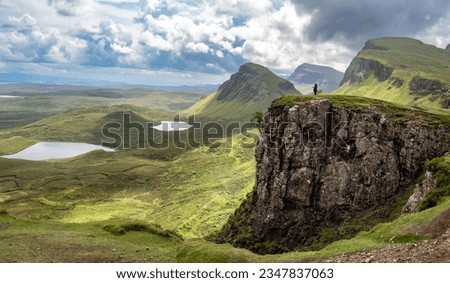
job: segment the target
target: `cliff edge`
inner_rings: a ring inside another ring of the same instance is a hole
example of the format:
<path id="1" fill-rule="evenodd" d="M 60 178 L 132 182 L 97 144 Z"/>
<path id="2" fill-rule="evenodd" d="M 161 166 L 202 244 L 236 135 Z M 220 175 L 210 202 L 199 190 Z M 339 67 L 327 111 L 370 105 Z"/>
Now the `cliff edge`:
<path id="1" fill-rule="evenodd" d="M 327 96 L 323 97 L 285 97 L 275 101 L 265 116 L 264 129 L 256 150 L 257 171 L 255 190 L 236 212 L 217 239 L 220 243 L 229 242 L 235 246 L 248 248 L 259 253 L 272 253 L 313 248 L 316 243 L 330 242 L 356 233 L 361 229 L 385 220 L 399 205 L 399 200 L 412 185 L 422 172 L 426 160 L 445 154 L 449 149 L 450 134 L 448 120 L 431 114 L 398 107 L 386 102 L 355 97 Z"/>

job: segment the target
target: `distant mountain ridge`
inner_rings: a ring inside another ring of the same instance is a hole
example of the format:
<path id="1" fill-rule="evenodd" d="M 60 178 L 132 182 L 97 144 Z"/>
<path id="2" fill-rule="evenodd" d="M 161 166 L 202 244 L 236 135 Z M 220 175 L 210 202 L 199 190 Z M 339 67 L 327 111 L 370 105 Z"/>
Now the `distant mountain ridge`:
<path id="1" fill-rule="evenodd" d="M 312 85 L 318 82 L 319 88 L 327 92 L 331 92 L 337 89 L 345 74 L 331 67 L 305 63 L 298 66 L 295 70 L 288 78 L 289 81 L 293 82 L 300 91 L 304 93 L 312 93 Z"/>
<path id="2" fill-rule="evenodd" d="M 217 91 L 203 98 L 193 106 L 182 113 L 182 115 L 193 115 L 210 120 L 218 120 L 249 121 L 253 113 L 257 111 L 265 112 L 275 98 L 288 94 L 301 94 L 290 81 L 280 78 L 268 69 L 260 65 L 252 63 L 246 63 L 240 67 L 238 71 L 219 87 Z"/>

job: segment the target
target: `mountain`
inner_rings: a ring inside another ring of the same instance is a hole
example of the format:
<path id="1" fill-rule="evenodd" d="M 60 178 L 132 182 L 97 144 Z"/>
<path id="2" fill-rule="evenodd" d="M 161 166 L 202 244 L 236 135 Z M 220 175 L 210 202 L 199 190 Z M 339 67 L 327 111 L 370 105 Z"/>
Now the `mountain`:
<path id="1" fill-rule="evenodd" d="M 273 253 L 295 250 L 316 250 L 335 240 L 352 237 L 362 230 L 368 230 L 376 224 L 394 219 L 399 216 L 407 198 L 413 193 L 410 189 L 424 172 L 424 163 L 428 160 L 443 156 L 449 150 L 450 126 L 449 116 L 436 115 L 383 101 L 359 97 L 335 95 L 307 96 L 284 97 L 274 102 L 267 114 L 261 138 L 256 148 L 256 182 L 253 192 L 232 217 L 217 239 L 221 243 L 228 242 L 235 246 L 247 248 L 259 253 Z M 438 205 L 448 193 L 440 190 L 448 184 L 447 176 L 433 173 L 439 179 L 429 193 L 419 201 L 422 210 Z M 440 160 L 427 165 L 430 171 L 437 172 L 438 165 L 448 161 Z M 399 235 L 399 240 L 412 232 L 404 230 L 405 235 Z M 386 242 L 392 242 L 394 237 L 387 236 Z"/>
<path id="2" fill-rule="evenodd" d="M 345 74 L 340 87 L 335 93 L 370 97 L 402 104 L 426 108 L 441 109 L 450 107 L 450 58 L 448 50 L 438 48 L 432 45 L 428 45 L 418 40 L 407 38 L 386 37 L 367 41 L 364 47 L 352 61 Z"/>
<path id="3" fill-rule="evenodd" d="M 252 114 L 258 111 L 265 111 L 274 99 L 287 94 L 300 94 L 295 88 L 292 83 L 279 77 L 263 66 L 252 63 L 246 63 L 239 68 L 238 72 L 232 75 L 230 79 L 222 84 L 217 91 L 203 98 L 191 107 L 182 113 L 182 116 L 187 116 L 194 115 L 198 118 L 206 120 L 225 121 L 233 121 L 242 122 L 249 121 Z"/>
<path id="4" fill-rule="evenodd" d="M 297 67 L 293 73 L 288 77 L 288 80 L 294 83 L 297 89 L 298 89 L 303 93 L 311 93 L 314 83 L 318 83 L 320 89 L 324 90 L 326 92 L 331 92 L 337 89 L 344 75 L 345 74 L 332 68 L 327 66 L 323 66 L 304 63 Z"/>

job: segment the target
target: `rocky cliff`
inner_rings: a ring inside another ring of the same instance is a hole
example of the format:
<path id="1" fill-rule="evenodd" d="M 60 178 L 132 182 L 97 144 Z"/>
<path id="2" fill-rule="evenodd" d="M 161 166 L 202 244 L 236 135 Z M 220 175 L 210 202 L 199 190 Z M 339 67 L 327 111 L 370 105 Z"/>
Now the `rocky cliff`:
<path id="1" fill-rule="evenodd" d="M 345 226 L 349 233 L 356 233 L 366 223 L 375 224 L 391 213 L 400 198 L 422 172 L 424 162 L 449 150 L 449 126 L 441 124 L 431 116 L 392 106 L 384 102 L 366 104 L 361 98 L 341 98 L 301 101 L 285 103 L 276 102 L 269 110 L 265 118 L 264 131 L 256 149 L 257 171 L 255 189 L 221 233 L 217 242 L 227 242 L 262 253 L 301 249 L 318 241 L 332 241 L 345 236 L 341 234 Z"/>
<path id="2" fill-rule="evenodd" d="M 390 77 L 393 72 L 393 68 L 387 66 L 376 60 L 372 60 L 363 58 L 355 57 L 352 61 L 349 67 L 345 72 L 343 80 L 341 81 L 341 85 L 349 82 L 353 84 L 358 84 L 369 78 L 369 76 L 373 74 L 380 82 L 386 81 Z"/>

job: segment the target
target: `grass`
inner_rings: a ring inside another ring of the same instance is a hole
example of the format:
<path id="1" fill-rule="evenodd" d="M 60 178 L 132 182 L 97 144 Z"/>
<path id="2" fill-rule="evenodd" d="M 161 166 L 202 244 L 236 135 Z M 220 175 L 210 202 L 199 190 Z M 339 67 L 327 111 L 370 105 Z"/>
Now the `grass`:
<path id="1" fill-rule="evenodd" d="M 34 141 L 64 141 L 71 142 L 73 141 L 99 144 L 107 139 L 102 135 L 102 126 L 110 122 L 123 122 L 122 116 L 126 113 L 131 114 L 131 121 L 140 123 L 146 125 L 146 122 L 152 122 L 158 125 L 161 120 L 171 119 L 174 113 L 168 112 L 163 112 L 156 110 L 149 110 L 135 106 L 127 105 L 120 106 L 104 107 L 105 106 L 75 109 L 52 116 L 19 128 L 5 130 L 0 132 L 0 140 L 4 140 L 3 143 L 12 144 L 8 142 L 18 140 L 23 144 L 28 144 Z M 132 133 L 131 140 L 137 140 L 137 135 Z M 18 146 L 17 149 L 23 149 Z"/>
<path id="2" fill-rule="evenodd" d="M 236 135 L 232 138 L 217 140 L 215 148 L 207 146 L 192 150 L 174 150 L 172 159 L 158 158 L 158 150 L 149 149 L 125 151 L 113 153 L 95 152 L 67 160 L 57 160 L 50 162 L 31 162 L 16 160 L 0 159 L 0 209 L 4 209 L 18 219 L 49 219 L 63 223 L 89 223 L 118 218 L 157 223 L 161 224 L 164 228 L 176 231 L 185 237 L 202 237 L 217 233 L 229 217 L 252 188 L 254 183 L 255 163 L 253 155 L 254 141 L 253 136 Z M 252 145 L 244 148 L 244 142 Z"/>
<path id="3" fill-rule="evenodd" d="M 346 83 L 332 94 L 360 96 L 379 99 L 404 105 L 408 105 L 438 111 L 442 111 L 441 102 L 437 93 L 411 93 L 409 87 L 410 83 L 414 77 L 419 77 L 434 81 L 435 80 L 439 81 L 450 89 L 450 83 L 448 79 L 450 76 L 450 58 L 447 51 L 443 50 L 431 45 L 424 44 L 417 40 L 404 38 L 398 38 L 387 37 L 369 41 L 376 48 L 364 49 L 358 53 L 358 58 L 380 61 L 383 65 L 393 68 L 393 72 L 390 78 L 398 78 L 404 81 L 401 86 L 394 86 L 390 80 L 381 82 L 372 75 L 359 84 L 354 84 Z M 447 98 L 450 94 L 447 91 Z"/>
<path id="4" fill-rule="evenodd" d="M 36 141 L 30 138 L 25 138 L 21 136 L 15 136 L 5 139 L 0 139 L 0 155 L 7 155 L 15 153 L 24 149 L 36 143 Z"/>
<path id="5" fill-rule="evenodd" d="M 318 251 L 259 256 L 244 249 L 237 249 L 229 245 L 219 245 L 206 241 L 202 237 L 214 236 L 253 187 L 254 170 L 253 149 L 239 146 L 252 140 L 243 135 L 238 135 L 228 140 L 218 140 L 215 145 L 187 151 L 177 155 L 172 160 L 148 159 L 149 150 L 113 153 L 95 152 L 65 161 L 43 162 L 30 162 L 15 160 L 0 160 L 0 224 L 0 261 L 5 262 L 166 262 L 297 262 L 321 259 L 343 253 L 384 246 L 393 243 L 415 242 L 427 236 L 414 233 L 415 226 L 430 222 L 450 206 L 450 200 L 444 200 L 437 206 L 418 213 L 402 216 L 393 222 L 381 224 L 352 238 L 335 242 Z"/>
<path id="6" fill-rule="evenodd" d="M 177 260 L 174 252 L 180 244 L 180 237 L 189 238 L 213 237 L 252 188 L 254 183 L 255 166 L 253 154 L 254 135 L 237 135 L 232 138 L 215 140 L 214 146 L 205 146 L 197 149 L 178 152 L 169 159 L 164 158 L 166 154 L 152 149 L 124 151 L 115 153 L 95 152 L 71 159 L 46 162 L 32 162 L 17 160 L 0 159 L 0 209 L 4 218 L 0 223 L 8 222 L 7 233 L 0 236 L 0 261 L 38 262 L 69 261 L 155 261 L 171 262 Z M 15 254 L 9 243 L 15 248 L 23 249 L 23 253 Z M 147 249 L 160 251 L 149 258 Z M 59 254 L 64 248 L 74 254 Z M 39 256 L 35 256 L 35 251 L 39 247 Z M 141 255 L 134 250 L 144 251 Z"/>
<path id="7" fill-rule="evenodd" d="M 175 261 L 180 240 L 175 237 L 169 237 L 150 231 L 129 231 L 121 236 L 117 236 L 101 228 L 110 225 L 109 222 L 105 222 L 85 224 L 64 224 L 50 221 L 18 220 L 6 215 L 0 215 L 0 222 L 7 228 L 1 228 L 0 243 L 0 262 L 171 262 Z"/>
<path id="8" fill-rule="evenodd" d="M 2 233 L 0 237 L 0 258 L 2 262 L 157 262 L 288 262 L 321 261 L 326 258 L 348 252 L 362 251 L 367 249 L 381 247 L 392 244 L 400 244 L 414 242 L 426 238 L 427 234 L 420 234 L 416 232 L 417 227 L 429 223 L 450 207 L 450 200 L 448 199 L 437 206 L 418 213 L 406 214 L 391 222 L 380 224 L 368 231 L 362 232 L 355 237 L 351 239 L 337 241 L 318 251 L 306 252 L 295 252 L 273 255 L 257 255 L 247 250 L 235 248 L 228 244 L 220 245 L 200 239 L 191 239 L 181 240 L 172 233 L 152 224 L 139 223 L 122 220 L 114 220 L 80 224 L 72 224 L 49 221 L 23 220 L 15 219 L 3 211 L 0 215 L 0 225 Z M 118 229 L 125 232 L 113 233 Z"/>
<path id="9" fill-rule="evenodd" d="M 444 198 L 434 207 L 415 214 L 405 215 L 392 222 L 379 225 L 350 239 L 335 242 L 319 251 L 260 256 L 228 245 L 220 245 L 204 240 L 213 238 L 253 188 L 255 171 L 254 144 L 258 131 L 254 130 L 248 134 L 238 134 L 230 138 L 218 139 L 207 145 L 195 149 L 183 150 L 172 148 L 162 149 L 125 150 L 118 152 L 92 152 L 72 159 L 41 162 L 0 159 L 0 262 L 295 262 L 313 259 L 319 260 L 333 255 L 387 245 L 393 242 L 401 243 L 420 240 L 427 235 L 416 234 L 414 229 L 417 225 L 428 223 L 450 206 L 450 201 Z M 134 112 L 136 119 L 148 120 L 161 118 L 166 113 L 159 111 L 152 111 L 133 106 L 97 106 L 90 109 L 75 109 L 22 128 L 5 130 L 0 133 L 0 141 L 6 146 L 1 149 L 10 152 L 18 150 L 37 139 L 73 139 L 92 142 L 97 138 L 95 130 L 101 121 L 117 119 L 123 111 Z M 326 96 L 341 106 L 348 105 L 360 109 L 374 105 L 401 115 L 409 112 L 408 108 L 396 107 L 392 104 L 361 98 Z M 319 97 L 284 97 L 276 103 L 283 105 L 306 103 Z M 424 121 L 431 123 L 438 122 L 437 116 L 423 112 Z M 79 122 L 78 130 L 69 127 L 73 121 Z"/>
<path id="10" fill-rule="evenodd" d="M 431 222 L 442 213 L 446 210 L 450 208 L 450 199 L 447 199 L 439 205 L 431 209 L 417 213 L 403 215 L 391 222 L 379 224 L 370 230 L 361 232 L 356 236 L 350 239 L 340 240 L 333 243 L 318 251 L 300 252 L 291 252 L 282 254 L 270 255 L 257 255 L 246 250 L 235 248 L 228 244 L 219 245 L 198 240 L 191 240 L 183 242 L 177 255 L 177 261 L 182 262 L 288 262 L 321 261 L 326 258 L 346 253 L 354 252 L 396 244 L 413 243 L 428 237 L 428 235 L 416 232 L 417 227 Z"/>
<path id="11" fill-rule="evenodd" d="M 144 89 L 85 89 L 79 90 L 75 89 L 53 92 L 41 93 L 36 90 L 34 91 L 3 93 L 4 94 L 19 95 L 24 98 L 12 99 L 8 99 L 6 103 L 0 103 L 0 130 L 5 129 L 11 129 L 23 126 L 57 114 L 77 109 L 91 107 L 110 107 L 124 105 L 130 105 L 162 112 L 176 113 L 194 104 L 202 96 L 199 94 L 191 94 L 172 92 L 168 92 Z"/>
<path id="12" fill-rule="evenodd" d="M 315 96 L 284 96 L 275 100 L 272 104 L 273 107 L 300 105 L 304 105 L 312 101 L 317 100 L 326 99 L 332 102 L 334 107 L 344 107 L 356 110 L 360 110 L 368 108 L 377 108 L 382 113 L 388 114 L 394 123 L 402 123 L 411 120 L 419 121 L 427 125 L 432 125 L 441 124 L 450 125 L 450 115 L 445 112 L 427 111 L 423 109 L 418 109 L 416 108 L 372 98 L 357 96 L 327 95 L 319 95 Z"/>

